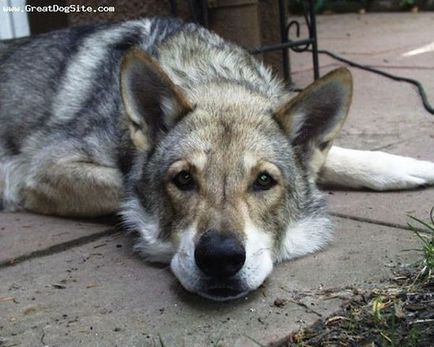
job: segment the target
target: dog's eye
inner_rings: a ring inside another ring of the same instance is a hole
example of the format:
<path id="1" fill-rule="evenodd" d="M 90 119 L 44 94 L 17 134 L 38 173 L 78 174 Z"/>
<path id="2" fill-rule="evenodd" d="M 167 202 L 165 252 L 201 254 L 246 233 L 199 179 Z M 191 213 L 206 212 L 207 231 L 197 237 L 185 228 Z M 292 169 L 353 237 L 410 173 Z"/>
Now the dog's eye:
<path id="1" fill-rule="evenodd" d="M 256 178 L 256 179 L 253 185 L 253 189 L 256 191 L 263 190 L 268 190 L 275 186 L 277 182 L 274 179 L 271 175 L 266 172 L 260 172 Z"/>
<path id="2" fill-rule="evenodd" d="M 183 171 L 179 172 L 173 179 L 172 181 L 178 189 L 185 191 L 192 190 L 195 188 L 195 182 L 191 174 L 187 171 L 183 170 Z"/>

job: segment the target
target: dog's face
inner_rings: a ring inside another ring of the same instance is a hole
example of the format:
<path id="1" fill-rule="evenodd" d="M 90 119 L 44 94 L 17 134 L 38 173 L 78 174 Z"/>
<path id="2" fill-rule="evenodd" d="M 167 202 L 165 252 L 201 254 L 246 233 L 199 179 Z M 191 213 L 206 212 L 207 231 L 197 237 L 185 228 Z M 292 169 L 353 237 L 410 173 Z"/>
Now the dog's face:
<path id="1" fill-rule="evenodd" d="M 324 213 L 324 202 L 315 187 L 314 180 L 334 137 L 345 119 L 351 94 L 351 80 L 346 70 L 341 70 L 321 81 L 297 97 L 275 109 L 271 108 L 268 100 L 242 87 L 229 84 L 207 85 L 203 90 L 191 92 L 198 104 L 193 106 L 164 73 L 150 58 L 137 51 L 131 51 L 123 61 L 121 76 L 121 87 L 132 141 L 137 147 L 137 159 L 130 174 L 128 186 L 131 193 L 126 199 L 122 213 L 127 227 L 139 230 L 141 237 L 138 248 L 148 259 L 156 261 L 170 261 L 173 272 L 186 289 L 215 300 L 225 300 L 239 297 L 259 286 L 271 272 L 274 262 L 306 254 L 322 247 L 329 237 L 330 225 Z"/>

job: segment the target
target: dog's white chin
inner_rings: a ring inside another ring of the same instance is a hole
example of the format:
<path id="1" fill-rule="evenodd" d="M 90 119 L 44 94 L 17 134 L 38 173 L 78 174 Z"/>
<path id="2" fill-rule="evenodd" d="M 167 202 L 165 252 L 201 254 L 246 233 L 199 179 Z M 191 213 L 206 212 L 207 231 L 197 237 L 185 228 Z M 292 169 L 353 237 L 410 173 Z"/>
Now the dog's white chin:
<path id="1" fill-rule="evenodd" d="M 272 239 L 271 235 L 261 231 L 249 224 L 246 234 L 247 239 L 245 244 L 246 256 L 246 261 L 243 267 L 233 278 L 229 279 L 230 282 L 236 282 L 240 288 L 226 288 L 235 291 L 239 289 L 239 293 L 234 293 L 234 295 L 217 296 L 207 293 L 217 286 L 214 279 L 212 285 L 209 285 L 210 280 L 206 278 L 196 265 L 194 255 L 195 245 L 193 240 L 195 233 L 195 229 L 191 228 L 183 233 L 180 239 L 180 243 L 177 251 L 171 261 L 171 267 L 172 271 L 185 289 L 206 298 L 217 301 L 225 301 L 237 299 L 258 288 L 264 281 L 272 271 L 273 267 L 272 250 Z M 224 284 L 222 283 L 221 289 L 224 289 Z"/>

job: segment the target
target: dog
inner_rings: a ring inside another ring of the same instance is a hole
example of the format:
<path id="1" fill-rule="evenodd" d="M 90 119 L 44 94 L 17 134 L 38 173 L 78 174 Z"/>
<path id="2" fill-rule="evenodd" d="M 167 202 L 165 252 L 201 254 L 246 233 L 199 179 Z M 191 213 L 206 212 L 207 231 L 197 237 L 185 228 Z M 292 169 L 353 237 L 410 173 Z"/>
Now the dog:
<path id="1" fill-rule="evenodd" d="M 117 23 L 72 28 L 0 45 L 0 194 L 4 211 L 25 210 L 48 215 L 90 217 L 119 213 L 124 229 L 138 232 L 139 237 L 136 248 L 148 261 L 169 263 L 174 274 L 186 289 L 207 298 L 220 301 L 238 298 L 259 287 L 271 272 L 275 263 L 305 255 L 322 249 L 332 237 L 332 225 L 327 214 L 325 201 L 317 186 L 317 182 L 378 190 L 413 188 L 434 183 L 434 164 L 380 152 L 358 151 L 333 146 L 333 142 L 343 125 L 351 103 L 352 81 L 350 72 L 344 67 L 330 72 L 298 94 L 290 91 L 271 71 L 242 48 L 195 24 L 167 18 L 149 18 Z"/>

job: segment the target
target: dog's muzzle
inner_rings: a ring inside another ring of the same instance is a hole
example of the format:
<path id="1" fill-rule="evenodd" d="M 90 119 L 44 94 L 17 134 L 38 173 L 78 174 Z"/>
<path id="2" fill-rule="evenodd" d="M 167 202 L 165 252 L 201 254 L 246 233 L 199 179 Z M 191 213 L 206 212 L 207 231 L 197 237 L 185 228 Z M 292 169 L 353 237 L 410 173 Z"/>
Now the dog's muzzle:
<path id="1" fill-rule="evenodd" d="M 272 250 L 272 240 L 270 235 L 256 229 L 249 225 L 245 232 L 241 233 L 216 230 L 209 230 L 197 237 L 196 229 L 192 228 L 183 232 L 178 248 L 171 261 L 171 269 L 184 288 L 191 292 L 216 301 L 223 301 L 241 298 L 251 291 L 257 289 L 271 272 L 273 267 Z"/>
<path id="2" fill-rule="evenodd" d="M 230 298 L 236 297 L 243 293 L 245 289 L 237 279 L 236 276 L 243 266 L 246 260 L 246 254 L 244 246 L 234 233 L 220 232 L 216 230 L 210 230 L 201 236 L 196 246 L 194 254 L 195 262 L 199 270 L 202 272 L 205 279 L 203 287 L 203 294 L 212 298 L 224 300 Z"/>

